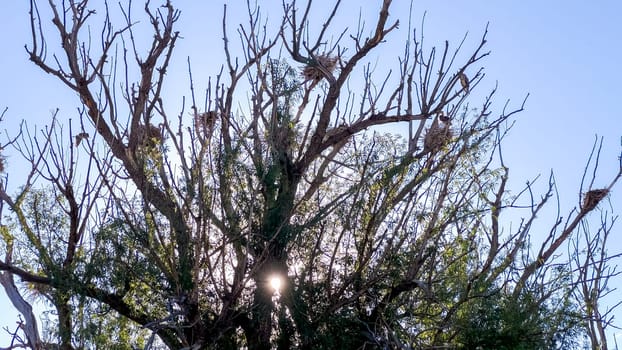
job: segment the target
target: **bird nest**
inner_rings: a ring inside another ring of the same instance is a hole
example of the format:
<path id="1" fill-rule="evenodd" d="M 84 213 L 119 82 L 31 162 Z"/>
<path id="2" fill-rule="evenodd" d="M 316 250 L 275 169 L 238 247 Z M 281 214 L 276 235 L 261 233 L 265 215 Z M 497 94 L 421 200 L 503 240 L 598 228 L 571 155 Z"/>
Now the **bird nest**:
<path id="1" fill-rule="evenodd" d="M 442 123 L 434 122 L 428 129 L 424 138 L 424 151 L 431 152 L 440 150 L 443 147 L 448 144 L 453 136 L 453 133 L 448 123 Z"/>
<path id="2" fill-rule="evenodd" d="M 324 70 L 328 73 L 332 73 L 335 69 L 338 61 L 338 57 L 332 57 L 326 54 L 321 55 L 317 56 L 315 61 L 308 65 L 303 68 L 302 74 L 305 80 L 311 80 L 317 82 L 324 78 L 325 74 Z"/>
<path id="3" fill-rule="evenodd" d="M 207 138 L 208 136 L 212 134 L 214 127 L 218 117 L 217 111 L 208 111 L 201 113 L 195 113 L 194 116 L 195 131 L 199 134 Z"/>
<path id="4" fill-rule="evenodd" d="M 606 197 L 609 191 L 608 189 L 594 189 L 596 190 L 591 190 L 585 193 L 582 205 L 581 207 L 583 211 L 590 211 L 594 209 L 604 197 Z"/>
<path id="5" fill-rule="evenodd" d="M 146 147 L 152 148 L 162 144 L 164 140 L 164 136 L 161 128 L 152 124 L 148 124 L 147 126 L 140 124 L 136 130 L 137 134 L 137 138 L 141 146 Z"/>

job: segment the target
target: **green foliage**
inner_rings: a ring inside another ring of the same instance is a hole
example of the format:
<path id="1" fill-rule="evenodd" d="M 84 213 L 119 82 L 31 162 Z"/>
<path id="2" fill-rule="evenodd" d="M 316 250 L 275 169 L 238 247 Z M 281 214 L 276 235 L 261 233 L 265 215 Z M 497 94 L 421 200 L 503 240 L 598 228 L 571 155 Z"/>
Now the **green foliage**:
<path id="1" fill-rule="evenodd" d="M 457 331 L 456 341 L 461 349 L 500 349 L 504 350 L 517 349 L 570 349 L 579 339 L 567 335 L 577 334 L 579 328 L 578 317 L 574 313 L 575 305 L 551 305 L 549 301 L 537 300 L 532 294 L 522 295 L 517 299 L 501 290 L 497 290 L 469 302 L 458 316 L 453 326 Z"/>
<path id="2" fill-rule="evenodd" d="M 277 111 L 280 115 L 279 122 L 287 124 L 288 120 L 291 113 L 291 109 L 294 103 L 299 100 L 302 95 L 300 81 L 298 80 L 299 74 L 295 68 L 290 65 L 286 60 L 270 59 L 266 66 L 268 72 L 269 82 L 272 92 L 275 97 L 279 99 L 277 106 Z"/>
<path id="3" fill-rule="evenodd" d="M 76 307 L 78 311 L 76 316 L 77 326 L 74 332 L 75 343 L 84 348 L 95 349 L 108 349 L 131 350 L 138 348 L 144 348 L 150 333 L 148 330 L 143 329 L 127 319 L 122 317 L 115 312 L 110 310 L 98 310 L 96 305 L 85 300 Z"/>

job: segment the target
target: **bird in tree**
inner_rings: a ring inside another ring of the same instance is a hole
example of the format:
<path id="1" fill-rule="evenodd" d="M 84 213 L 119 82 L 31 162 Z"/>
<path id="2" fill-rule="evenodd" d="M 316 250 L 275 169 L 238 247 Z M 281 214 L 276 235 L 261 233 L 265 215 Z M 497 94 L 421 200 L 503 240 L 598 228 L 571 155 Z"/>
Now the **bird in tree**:
<path id="1" fill-rule="evenodd" d="M 469 81 L 467 76 L 462 72 L 460 74 L 459 72 L 459 77 L 460 83 L 464 91 L 468 93 L 469 91 Z"/>
<path id="2" fill-rule="evenodd" d="M 80 145 L 81 141 L 88 138 L 89 136 L 89 134 L 85 132 L 78 133 L 80 134 L 75 135 L 75 145 L 76 147 Z"/>

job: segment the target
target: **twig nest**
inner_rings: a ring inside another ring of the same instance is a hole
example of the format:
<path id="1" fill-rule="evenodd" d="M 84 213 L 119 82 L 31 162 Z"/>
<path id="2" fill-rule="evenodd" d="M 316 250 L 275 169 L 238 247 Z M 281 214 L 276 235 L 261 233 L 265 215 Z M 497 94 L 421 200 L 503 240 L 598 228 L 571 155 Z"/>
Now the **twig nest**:
<path id="1" fill-rule="evenodd" d="M 195 131 L 200 135 L 206 138 L 210 137 L 213 131 L 216 122 L 218 118 L 218 115 L 216 111 L 210 111 L 202 113 L 194 113 L 194 121 Z"/>
<path id="2" fill-rule="evenodd" d="M 163 135 L 162 131 L 159 127 L 152 124 L 148 124 L 147 126 L 140 124 L 136 130 L 138 140 L 140 145 L 144 147 L 155 147 L 163 143 Z"/>
<path id="3" fill-rule="evenodd" d="M 448 144 L 451 139 L 453 135 L 449 122 L 439 122 L 438 120 L 434 120 L 432 124 L 428 129 L 424 138 L 424 152 L 434 152 L 439 150 L 443 147 Z"/>
<path id="4" fill-rule="evenodd" d="M 585 193 L 582 205 L 581 207 L 583 211 L 590 211 L 594 209 L 604 197 L 606 197 L 608 193 L 608 189 L 594 189 L 596 190 L 591 190 Z"/>
<path id="5" fill-rule="evenodd" d="M 311 80 L 317 82 L 324 78 L 326 74 L 321 70 L 325 69 L 327 73 L 331 73 L 335 70 L 338 60 L 337 56 L 332 57 L 326 54 L 323 54 L 316 57 L 316 61 L 304 67 L 302 74 L 306 80 Z"/>

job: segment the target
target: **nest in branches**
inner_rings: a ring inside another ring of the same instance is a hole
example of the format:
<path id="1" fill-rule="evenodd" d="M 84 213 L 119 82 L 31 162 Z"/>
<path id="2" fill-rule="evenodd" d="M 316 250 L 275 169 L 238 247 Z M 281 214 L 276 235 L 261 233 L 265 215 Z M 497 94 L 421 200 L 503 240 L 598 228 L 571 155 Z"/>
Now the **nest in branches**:
<path id="1" fill-rule="evenodd" d="M 194 113 L 194 122 L 195 130 L 197 134 L 205 138 L 209 138 L 212 134 L 215 124 L 218 118 L 218 115 L 216 111 L 210 111 L 202 113 Z"/>
<path id="2" fill-rule="evenodd" d="M 581 207 L 583 211 L 590 211 L 594 209 L 604 197 L 606 197 L 609 191 L 608 189 L 594 189 L 596 190 L 591 190 L 585 193 L 582 205 Z"/>
<path id="3" fill-rule="evenodd" d="M 303 68 L 302 74 L 306 80 L 310 80 L 315 82 L 319 82 L 323 78 L 325 77 L 324 68 L 328 73 L 332 73 L 335 69 L 338 61 L 338 57 L 332 57 L 326 54 L 323 54 L 316 57 L 316 61 L 311 64 L 309 64 Z"/>
<path id="4" fill-rule="evenodd" d="M 424 152 L 435 152 L 439 150 L 443 147 L 448 144 L 453 136 L 453 133 L 450 127 L 449 123 L 434 121 L 428 129 L 424 138 Z"/>
<path id="5" fill-rule="evenodd" d="M 164 140 L 163 132 L 159 127 L 152 124 L 148 124 L 147 126 L 140 124 L 136 130 L 138 140 L 140 145 L 144 147 L 154 148 L 155 147 L 162 144 Z"/>
<path id="6" fill-rule="evenodd" d="M 4 157 L 0 155 L 0 173 L 4 173 L 5 169 L 5 159 Z"/>

